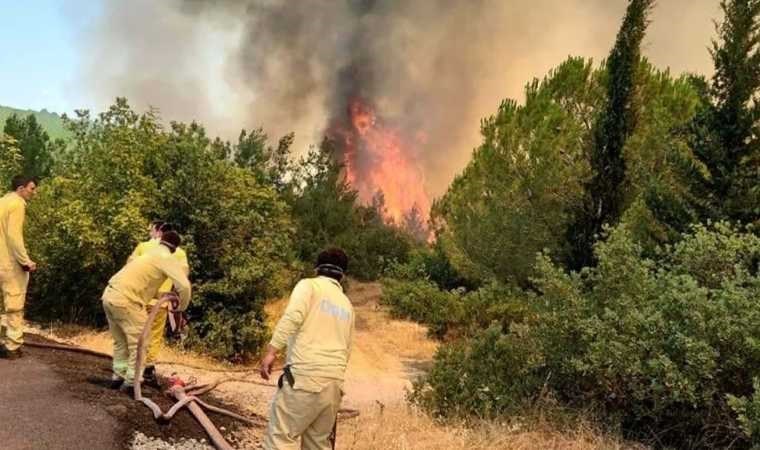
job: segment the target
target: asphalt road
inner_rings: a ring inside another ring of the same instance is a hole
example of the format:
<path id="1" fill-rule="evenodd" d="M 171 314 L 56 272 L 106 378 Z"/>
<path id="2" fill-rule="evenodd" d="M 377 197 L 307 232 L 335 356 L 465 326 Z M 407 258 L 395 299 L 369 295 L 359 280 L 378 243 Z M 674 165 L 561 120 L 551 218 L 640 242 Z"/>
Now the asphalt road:
<path id="1" fill-rule="evenodd" d="M 119 421 L 101 406 L 74 396 L 68 383 L 45 362 L 35 356 L 34 352 L 27 352 L 23 358 L 11 361 L 0 359 L 0 447 L 5 450 L 116 450 L 124 448 L 124 444 L 119 442 Z"/>

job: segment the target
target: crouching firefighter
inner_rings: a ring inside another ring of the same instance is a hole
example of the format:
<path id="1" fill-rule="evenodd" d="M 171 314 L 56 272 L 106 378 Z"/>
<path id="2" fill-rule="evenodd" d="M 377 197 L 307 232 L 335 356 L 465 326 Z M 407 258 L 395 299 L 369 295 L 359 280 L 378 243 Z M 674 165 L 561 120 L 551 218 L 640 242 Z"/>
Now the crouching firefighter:
<path id="1" fill-rule="evenodd" d="M 160 388 L 157 377 L 154 364 L 164 343 L 164 337 L 168 314 L 169 305 L 165 303 L 159 310 L 152 324 L 146 356 L 145 366 L 143 377 L 145 384 L 156 388 Z M 150 239 L 137 245 L 135 249 L 128 259 L 129 262 L 151 251 L 159 246 L 164 233 L 176 230 L 172 224 L 161 221 L 153 221 L 150 226 L 149 231 Z M 178 261 L 187 275 L 189 274 L 189 265 L 186 252 L 178 246 L 173 253 L 173 257 Z M 158 291 L 158 297 L 168 294 L 173 293 L 173 282 L 167 278 Z M 184 317 L 180 315 L 175 318 L 173 313 L 171 322 L 173 325 L 171 330 L 178 333 L 183 325 Z M 159 298 L 153 298 L 148 305 L 148 311 L 159 302 Z"/>
<path id="2" fill-rule="evenodd" d="M 341 389 L 350 354 L 354 329 L 354 313 L 352 305 L 344 293 L 340 283 L 348 264 L 348 258 L 341 249 L 332 248 L 319 253 L 316 269 L 317 277 L 300 280 L 293 290 L 283 317 L 278 322 L 260 368 L 261 377 L 268 380 L 277 354 L 287 346 L 286 367 L 278 382 L 279 388 L 272 403 L 268 428 L 263 447 L 268 450 L 301 449 L 317 450 L 330 449 L 334 440 L 334 429 L 342 395 Z"/>
<path id="3" fill-rule="evenodd" d="M 180 262 L 174 257 L 174 253 L 181 242 L 179 235 L 172 230 L 162 235 L 158 246 L 131 260 L 116 274 L 110 279 L 102 297 L 103 305 L 109 325 L 109 329 L 113 338 L 113 374 L 111 386 L 131 393 L 135 382 L 140 382 L 142 375 L 134 373 L 137 356 L 137 344 L 148 317 L 147 307 L 167 279 L 171 281 L 179 299 L 174 309 L 184 310 L 190 302 L 191 288 L 186 271 Z"/>

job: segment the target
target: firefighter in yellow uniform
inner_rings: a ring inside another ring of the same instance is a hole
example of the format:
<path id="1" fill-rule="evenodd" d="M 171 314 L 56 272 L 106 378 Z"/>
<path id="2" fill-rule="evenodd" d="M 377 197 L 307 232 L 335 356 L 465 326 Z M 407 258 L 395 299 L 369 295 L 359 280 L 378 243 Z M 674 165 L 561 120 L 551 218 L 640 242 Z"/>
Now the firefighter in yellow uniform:
<path id="1" fill-rule="evenodd" d="M 164 341 L 164 332 L 166 325 L 168 313 L 168 305 L 164 305 L 159 311 L 151 327 L 151 332 L 148 345 L 145 368 L 143 376 L 146 383 L 155 387 L 159 387 L 154 364 L 157 359 Z M 144 254 L 153 249 L 158 247 L 162 236 L 164 232 L 175 231 L 170 224 L 159 221 L 153 221 L 150 227 L 150 239 L 137 245 L 135 249 L 128 259 L 128 262 Z M 189 275 L 189 265 L 186 252 L 182 248 L 178 247 L 173 254 L 174 258 L 179 262 L 184 270 L 186 275 Z M 172 291 L 173 285 L 172 281 L 168 279 L 161 285 L 158 291 L 158 297 Z M 148 313 L 158 301 L 158 298 L 153 298 L 148 305 Z"/>
<path id="2" fill-rule="evenodd" d="M 350 354 L 354 329 L 354 312 L 351 303 L 343 292 L 340 282 L 347 267 L 348 259 L 342 250 L 333 248 L 321 252 L 317 261 L 317 277 L 302 280 L 295 286 L 284 314 L 277 324 L 266 354 L 261 362 L 260 371 L 262 378 L 269 379 L 276 354 L 287 346 L 286 366 L 278 383 L 279 387 L 272 404 L 264 448 L 270 450 L 301 449 L 322 450 L 331 448 L 331 436 L 342 397 L 341 389 Z"/>
<path id="3" fill-rule="evenodd" d="M 132 388 L 135 380 L 141 380 L 141 374 L 134 373 L 137 356 L 137 342 L 147 320 L 147 306 L 152 299 L 156 298 L 159 288 L 168 278 L 172 283 L 179 299 L 178 310 L 184 310 L 190 302 L 191 287 L 185 270 L 173 255 L 181 240 L 176 232 L 164 232 L 159 245 L 127 263 L 121 270 L 110 279 L 102 297 L 103 305 L 114 342 L 113 369 L 113 388 L 120 387 L 127 391 Z"/>
<path id="4" fill-rule="evenodd" d="M 0 325 L 0 358 L 15 359 L 21 356 L 20 348 L 23 343 L 23 316 L 29 273 L 35 271 L 37 266 L 29 257 L 25 247 L 23 236 L 23 227 L 25 216 L 26 204 L 36 193 L 36 181 L 31 178 L 19 176 L 13 178 L 11 185 L 12 191 L 0 198 L 0 290 L 2 295 Z"/>

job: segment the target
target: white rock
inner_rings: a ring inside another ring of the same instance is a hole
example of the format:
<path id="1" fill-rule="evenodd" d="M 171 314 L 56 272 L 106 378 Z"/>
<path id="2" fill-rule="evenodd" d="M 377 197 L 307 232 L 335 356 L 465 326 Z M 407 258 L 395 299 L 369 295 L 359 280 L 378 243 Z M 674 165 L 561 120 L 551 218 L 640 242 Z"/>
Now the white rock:
<path id="1" fill-rule="evenodd" d="M 205 439 L 200 442 L 194 439 L 180 439 L 175 442 L 166 442 L 159 438 L 151 438 L 137 431 L 133 436 L 130 446 L 130 450 L 215 450 L 205 443 Z"/>

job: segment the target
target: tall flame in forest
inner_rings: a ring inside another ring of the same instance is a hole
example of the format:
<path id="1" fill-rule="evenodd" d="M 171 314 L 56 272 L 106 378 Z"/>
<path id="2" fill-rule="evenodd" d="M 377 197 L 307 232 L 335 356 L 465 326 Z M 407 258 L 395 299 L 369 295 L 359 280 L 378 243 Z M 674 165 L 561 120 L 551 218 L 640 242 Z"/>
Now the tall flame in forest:
<path id="1" fill-rule="evenodd" d="M 430 201 L 424 187 L 424 176 L 415 151 L 424 143 L 425 137 L 423 133 L 412 134 L 382 120 L 371 103 L 359 97 L 352 97 L 348 101 L 344 116 L 333 119 L 327 133 L 337 146 L 338 155 L 345 168 L 347 181 L 358 193 L 360 200 L 370 205 L 379 193 L 383 194 L 386 220 L 402 225 L 409 220 L 411 215 L 417 215 L 423 227 L 429 215 Z"/>

